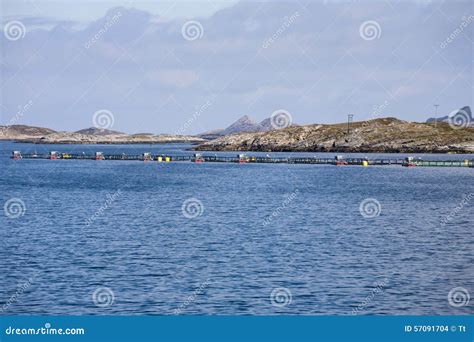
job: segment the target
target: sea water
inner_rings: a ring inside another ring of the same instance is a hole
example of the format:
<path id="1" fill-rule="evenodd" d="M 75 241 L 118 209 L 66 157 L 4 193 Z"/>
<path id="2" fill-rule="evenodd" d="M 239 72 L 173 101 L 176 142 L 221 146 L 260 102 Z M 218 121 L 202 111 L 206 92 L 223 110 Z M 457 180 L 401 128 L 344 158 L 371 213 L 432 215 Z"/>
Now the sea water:
<path id="1" fill-rule="evenodd" d="M 315 165 L 213 163 L 68 160 L 10 160 L 11 151 L 46 153 L 49 149 L 61 152 L 91 154 L 95 152 L 136 154 L 146 152 L 190 155 L 189 145 L 37 145 L 0 142 L 0 210 L 0 261 L 0 301 L 2 314 L 99 314 L 104 315 L 245 314 L 351 315 L 355 314 L 436 315 L 474 314 L 473 302 L 455 300 L 453 292 L 474 294 L 473 208 L 474 202 L 474 169 L 385 166 L 376 167 Z M 473 156 L 446 155 L 424 155 L 425 159 L 465 159 Z M 335 154 L 300 154 L 334 158 Z M 353 156 L 384 157 L 385 155 L 346 155 Z M 274 156 L 289 154 L 269 153 Z"/>

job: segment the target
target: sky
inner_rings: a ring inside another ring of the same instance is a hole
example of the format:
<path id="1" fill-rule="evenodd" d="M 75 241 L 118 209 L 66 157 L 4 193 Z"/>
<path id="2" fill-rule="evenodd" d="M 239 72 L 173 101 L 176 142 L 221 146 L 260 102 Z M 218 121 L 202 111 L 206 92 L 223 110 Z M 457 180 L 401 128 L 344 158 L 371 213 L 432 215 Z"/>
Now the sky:
<path id="1" fill-rule="evenodd" d="M 180 0 L 154 1 L 150 0 L 146 1 L 124 0 L 54 0 L 41 1 L 35 0 L 2 0 L 2 17 L 15 19 L 15 18 L 28 16 L 35 17 L 47 17 L 62 20 L 74 21 L 80 23 L 88 23 L 101 17 L 111 8 L 116 7 L 131 7 L 147 11 L 155 15 L 165 15 L 169 18 L 190 17 L 202 16 L 207 17 L 213 14 L 218 10 L 235 4 L 238 0 Z"/>
<path id="2" fill-rule="evenodd" d="M 25 124 L 70 131 L 96 126 L 132 133 L 140 132 L 194 134 L 227 126 L 245 114 L 260 122 L 276 111 L 285 110 L 297 124 L 346 122 L 348 114 L 354 114 L 354 121 L 390 116 L 409 121 L 423 121 L 435 115 L 435 103 L 440 117 L 466 105 L 472 106 L 473 80 L 474 3 L 470 1 L 303 1 L 138 1 L 52 1 L 36 0 L 22 1 L 2 0 L 0 21 L 4 32 L 0 38 L 0 96 L 1 124 Z"/>

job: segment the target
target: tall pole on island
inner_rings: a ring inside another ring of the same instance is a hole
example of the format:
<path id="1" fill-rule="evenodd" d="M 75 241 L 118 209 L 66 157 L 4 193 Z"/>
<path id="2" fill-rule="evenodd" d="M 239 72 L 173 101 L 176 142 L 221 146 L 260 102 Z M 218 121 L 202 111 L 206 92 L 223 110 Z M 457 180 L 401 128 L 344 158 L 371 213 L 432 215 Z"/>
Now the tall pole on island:
<path id="1" fill-rule="evenodd" d="M 353 116 L 355 115 L 352 114 L 348 114 L 348 122 L 347 131 L 347 135 L 350 135 L 350 124 L 351 124 L 353 120 Z"/>

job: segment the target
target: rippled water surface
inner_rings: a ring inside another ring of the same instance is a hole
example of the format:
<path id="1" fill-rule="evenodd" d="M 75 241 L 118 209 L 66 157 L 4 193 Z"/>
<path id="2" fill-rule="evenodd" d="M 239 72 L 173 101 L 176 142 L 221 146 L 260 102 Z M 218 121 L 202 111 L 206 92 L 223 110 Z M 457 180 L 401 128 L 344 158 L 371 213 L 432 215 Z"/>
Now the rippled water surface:
<path id="1" fill-rule="evenodd" d="M 14 161 L 8 158 L 13 148 L 26 152 L 51 150 L 92 153 L 99 148 L 106 153 L 131 153 L 151 152 L 188 153 L 183 145 L 137 146 L 42 146 L 1 142 L 0 197 L 2 208 L 9 199 L 21 199 L 26 210 L 23 216 L 16 218 L 0 215 L 1 264 L 0 293 L 3 314 L 342 314 L 474 314 L 473 298 L 469 304 L 457 307 L 449 304 L 447 292 L 456 287 L 463 287 L 474 297 L 474 263 L 473 242 L 474 168 L 424 168 L 293 165 L 194 163 L 167 163 L 127 161 L 22 160 Z M 462 158 L 466 156 L 430 156 L 437 159 Z M 183 214 L 183 203 L 189 199 L 192 203 Z M 359 206 L 367 199 L 371 199 L 364 212 Z M 93 293 L 98 289 L 104 292 L 93 300 Z"/>

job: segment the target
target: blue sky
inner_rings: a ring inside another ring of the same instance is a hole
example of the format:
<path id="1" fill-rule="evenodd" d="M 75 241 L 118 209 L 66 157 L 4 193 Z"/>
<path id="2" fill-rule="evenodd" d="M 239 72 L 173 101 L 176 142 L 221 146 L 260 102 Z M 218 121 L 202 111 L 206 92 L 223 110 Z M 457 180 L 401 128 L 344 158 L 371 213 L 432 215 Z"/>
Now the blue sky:
<path id="1" fill-rule="evenodd" d="M 8 18 L 16 18 L 20 16 L 43 17 L 47 17 L 86 23 L 101 17 L 112 7 L 132 7 L 146 11 L 156 15 L 165 15 L 170 18 L 183 17 L 209 16 L 221 9 L 235 4 L 238 0 L 192 0 L 154 1 L 150 0 L 146 1 L 124 0 L 51 0 L 44 1 L 32 0 L 2 0 L 2 16 Z"/>
<path id="2" fill-rule="evenodd" d="M 287 110 L 295 122 L 300 124 L 344 122 L 350 112 L 356 120 L 392 116 L 411 121 L 423 121 L 434 114 L 433 104 L 439 104 L 439 117 L 465 105 L 472 105 L 473 91 L 472 56 L 474 24 L 473 4 L 469 1 L 315 1 L 277 2 L 195 1 L 191 2 L 61 1 L 19 1 L 3 0 L 1 21 L 4 32 L 1 38 L 1 124 L 31 124 L 61 130 L 75 130 L 92 126 L 94 113 L 104 109 L 113 114 L 113 129 L 129 132 L 180 133 L 191 134 L 227 126 L 244 114 L 261 121 L 279 109 Z M 19 38 L 6 30 L 12 22 L 21 23 Z"/>

